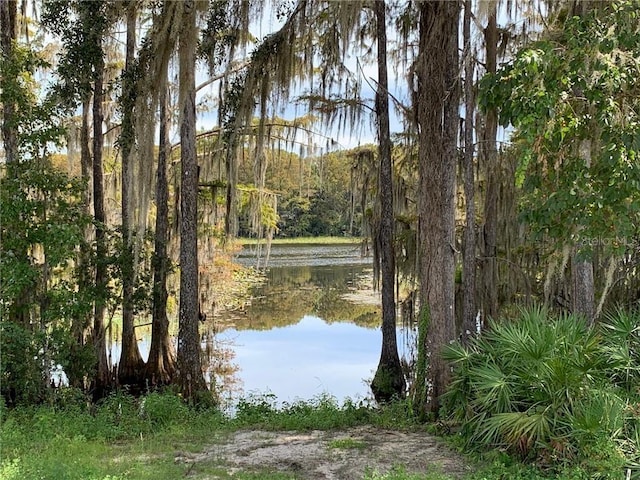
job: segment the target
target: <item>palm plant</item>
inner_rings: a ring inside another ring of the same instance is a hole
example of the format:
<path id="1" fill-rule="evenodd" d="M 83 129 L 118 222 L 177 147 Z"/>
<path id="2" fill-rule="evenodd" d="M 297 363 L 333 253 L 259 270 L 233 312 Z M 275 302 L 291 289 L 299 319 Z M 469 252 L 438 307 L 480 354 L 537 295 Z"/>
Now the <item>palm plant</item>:
<path id="1" fill-rule="evenodd" d="M 455 343 L 446 349 L 445 356 L 454 368 L 453 380 L 444 399 L 444 406 L 450 417 L 462 424 L 462 433 L 470 444 L 503 449 L 527 458 L 550 464 L 560 461 L 582 459 L 589 446 L 621 436 L 626 403 L 608 379 L 608 366 L 602 338 L 597 329 L 588 327 L 580 318 L 571 315 L 551 316 L 543 307 L 520 311 L 517 320 L 494 321 L 484 333 L 465 346 Z"/>
<path id="2" fill-rule="evenodd" d="M 603 332 L 603 342 L 608 362 L 607 367 L 611 380 L 629 394 L 637 395 L 640 382 L 640 319 L 637 315 L 619 308 L 606 315 L 601 325 Z"/>

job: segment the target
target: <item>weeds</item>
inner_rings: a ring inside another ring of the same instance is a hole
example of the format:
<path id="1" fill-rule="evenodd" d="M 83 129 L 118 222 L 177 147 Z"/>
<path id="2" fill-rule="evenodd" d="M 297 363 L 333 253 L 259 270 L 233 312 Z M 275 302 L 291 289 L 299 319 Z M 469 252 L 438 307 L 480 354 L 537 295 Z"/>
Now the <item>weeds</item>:
<path id="1" fill-rule="evenodd" d="M 351 438 L 338 438 L 340 439 L 335 439 L 329 442 L 329 448 L 336 449 L 350 449 L 363 450 L 367 448 L 367 444 L 365 442 Z"/>
<path id="2" fill-rule="evenodd" d="M 366 472 L 363 480 L 448 480 L 452 478 L 438 471 L 432 471 L 418 474 L 406 472 L 406 470 L 401 466 L 394 466 L 388 473 L 381 473 L 375 470 Z"/>
<path id="3" fill-rule="evenodd" d="M 477 457 L 479 466 L 463 480 L 576 480 L 625 478 L 627 472 L 637 479 L 640 436 L 640 399 L 636 388 L 640 377 L 639 346 L 640 321 L 637 316 L 618 311 L 592 330 L 573 317 L 550 318 L 544 310 L 524 311 L 519 319 L 495 324 L 468 347 L 452 346 L 447 354 L 454 367 L 453 383 L 445 398 L 451 418 L 461 423 L 459 431 L 448 436 L 450 444 Z M 193 467 L 173 461 L 176 450 L 195 453 L 235 429 L 254 428 L 269 430 L 331 430 L 361 425 L 392 429 L 406 428 L 425 429 L 415 417 L 410 399 L 376 408 L 365 402 L 346 401 L 341 404 L 328 394 L 279 406 L 274 395 L 254 395 L 239 401 L 231 418 L 212 408 L 189 408 L 173 393 L 153 393 L 138 399 L 119 392 L 94 405 L 73 389 L 61 389 L 48 405 L 10 408 L 0 405 L 0 478 L 7 480 L 53 479 L 60 480 L 140 480 L 184 477 Z M 295 477 L 279 472 L 237 472 L 231 477 L 219 464 L 198 464 L 199 474 L 217 478 L 288 480 Z M 387 472 L 367 471 L 364 480 L 443 480 L 452 478 L 436 470 L 415 474 L 396 467 Z M 365 442 L 340 437 L 329 443 L 329 449 L 366 450 Z"/>

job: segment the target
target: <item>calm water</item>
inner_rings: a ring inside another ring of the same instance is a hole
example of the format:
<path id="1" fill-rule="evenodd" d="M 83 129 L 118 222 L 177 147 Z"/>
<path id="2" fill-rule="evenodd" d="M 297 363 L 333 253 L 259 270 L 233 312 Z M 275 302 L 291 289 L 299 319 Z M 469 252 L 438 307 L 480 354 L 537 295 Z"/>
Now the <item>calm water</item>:
<path id="1" fill-rule="evenodd" d="M 266 331 L 227 329 L 220 335 L 234 344 L 235 360 L 239 368 L 237 374 L 240 380 L 243 394 L 272 392 L 280 402 L 291 402 L 297 399 L 308 399 L 324 393 L 329 393 L 341 401 L 348 397 L 354 400 L 364 399 L 370 392 L 365 380 L 372 377 L 379 356 L 380 332 L 374 329 L 368 329 L 344 322 L 328 323 L 318 316 L 306 315 L 295 325 L 274 328 Z"/>
<path id="2" fill-rule="evenodd" d="M 362 249 L 360 245 L 351 244 L 337 245 L 308 245 L 304 244 L 288 245 L 272 245 L 267 257 L 266 247 L 246 246 L 236 259 L 238 263 L 249 266 L 262 266 L 266 263 L 268 267 L 322 266 L 351 265 L 365 265 L 370 267 L 372 263 L 372 257 L 362 255 Z"/>
<path id="3" fill-rule="evenodd" d="M 351 245 L 327 246 L 297 246 L 274 246 L 271 252 L 266 284 L 255 290 L 253 303 L 241 314 L 230 319 L 234 325 L 221 331 L 217 337 L 235 352 L 234 363 L 238 366 L 237 376 L 242 390 L 237 395 L 273 393 L 280 403 L 312 398 L 321 394 L 330 394 L 342 402 L 346 397 L 357 400 L 371 397 L 367 381 L 372 378 L 379 359 L 381 342 L 379 294 L 372 291 L 372 259 L 361 256 L 359 247 Z M 248 265 L 255 261 L 255 256 L 246 251 L 238 260 Z"/>
<path id="4" fill-rule="evenodd" d="M 213 341 L 207 353 L 217 357 L 216 364 L 231 365 L 232 371 L 217 380 L 223 387 L 222 397 L 232 406 L 239 398 L 253 395 L 274 394 L 277 404 L 290 403 L 298 399 L 307 400 L 327 393 L 342 403 L 347 397 L 355 401 L 372 398 L 367 382 L 373 377 L 378 363 L 381 345 L 380 315 L 380 294 L 372 289 L 372 259 L 361 255 L 360 247 L 353 245 L 307 246 L 303 245 L 273 247 L 270 254 L 265 283 L 253 290 L 251 303 L 242 310 L 214 316 L 216 334 L 204 336 Z M 240 264 L 256 266 L 255 252 L 247 249 L 236 259 Z M 138 345 L 144 360 L 148 357 L 150 338 L 144 335 Z M 405 354 L 406 332 L 398 328 L 398 340 L 401 354 Z M 115 361 L 120 356 L 120 342 L 113 344 L 111 352 Z"/>

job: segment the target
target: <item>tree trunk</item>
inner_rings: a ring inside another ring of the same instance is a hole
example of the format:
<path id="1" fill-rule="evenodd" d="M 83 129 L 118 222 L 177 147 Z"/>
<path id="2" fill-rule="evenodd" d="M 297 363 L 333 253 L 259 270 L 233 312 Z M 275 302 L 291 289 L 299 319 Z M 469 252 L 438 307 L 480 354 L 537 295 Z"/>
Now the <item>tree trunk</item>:
<path id="1" fill-rule="evenodd" d="M 593 323 L 595 315 L 595 293 L 593 264 L 590 258 L 582 258 L 577 251 L 573 256 L 571 264 L 573 313 L 582 317 L 590 324 Z"/>
<path id="2" fill-rule="evenodd" d="M 18 140 L 17 133 L 18 129 L 17 108 L 17 102 L 9 100 L 2 103 L 2 137 L 8 178 L 15 178 L 18 173 L 16 168 L 20 160 L 18 154 Z M 15 59 L 13 45 L 17 38 L 17 2 L 13 0 L 0 0 L 0 51 L 3 59 L 13 63 Z M 31 292 L 31 288 L 24 288 L 16 297 L 9 308 L 8 319 L 12 320 L 28 329 L 30 328 L 30 320 L 29 307 Z M 11 84 L 17 82 L 18 78 L 11 73 L 11 68 L 9 64 L 7 71 L 0 71 L 0 76 L 3 85 L 1 89 L 6 85 L 8 90 L 12 88 Z M 24 250 L 13 253 L 26 264 L 30 263 L 28 257 L 28 252 Z M 15 233 L 21 235 L 22 231 Z"/>
<path id="3" fill-rule="evenodd" d="M 225 164 L 227 176 L 226 195 L 225 233 L 228 238 L 235 238 L 238 233 L 238 215 L 236 201 L 237 203 L 236 191 L 238 179 L 236 148 L 233 142 L 235 142 L 235 133 L 232 133 L 227 147 L 227 153 L 225 159 Z"/>
<path id="4" fill-rule="evenodd" d="M 420 391 L 416 391 L 416 407 L 421 415 L 430 413 L 437 417 L 441 396 L 449 382 L 450 370 L 442 358 L 441 350 L 455 338 L 454 298 L 455 294 L 455 194 L 457 151 L 457 134 L 459 121 L 458 62 L 458 35 L 459 5 L 455 2 L 427 1 L 420 4 L 418 57 L 416 61 L 416 81 L 415 104 L 418 127 L 418 154 L 420 187 L 418 205 L 419 222 L 418 231 L 419 240 L 420 326 L 427 331 L 418 333 L 425 342 L 417 347 L 423 350 L 424 358 L 428 358 L 426 381 Z"/>
<path id="5" fill-rule="evenodd" d="M 484 203 L 484 232 L 482 274 L 482 300 L 484 319 L 496 316 L 498 309 L 497 235 L 498 225 L 498 197 L 499 181 L 496 143 L 497 137 L 497 113 L 495 109 L 490 109 L 486 113 L 480 151 L 485 168 L 485 175 L 486 189 Z M 497 66 L 497 49 L 498 41 L 497 18 L 497 2 L 490 2 L 490 8 L 487 27 L 484 32 L 486 51 L 486 73 L 495 73 Z"/>
<path id="6" fill-rule="evenodd" d="M 180 135 L 181 139 L 181 169 L 180 282 L 179 334 L 177 358 L 180 382 L 183 398 L 193 402 L 198 400 L 199 394 L 207 389 L 201 366 L 201 353 L 199 327 L 198 252 L 197 235 L 197 207 L 198 179 L 196 150 L 195 79 L 195 58 L 197 42 L 197 32 L 195 18 L 195 1 L 185 0 L 179 43 L 180 105 L 182 114 Z"/>
<path id="7" fill-rule="evenodd" d="M 378 126 L 379 154 L 380 167 L 379 174 L 379 194 L 381 209 L 380 229 L 378 233 L 381 250 L 382 312 L 382 344 L 380 360 L 371 386 L 375 399 L 380 403 L 403 397 L 406 385 L 398 354 L 396 332 L 395 277 L 395 257 L 393 240 L 394 232 L 394 220 L 391 145 L 389 119 L 386 37 L 386 6 L 384 0 L 375 0 L 377 42 L 378 46 L 378 83 L 376 95 L 376 113 Z"/>
<path id="8" fill-rule="evenodd" d="M 82 107 L 80 137 L 80 164 L 82 183 L 84 190 L 82 202 L 84 210 L 87 216 L 91 215 L 91 205 L 92 199 L 91 190 L 92 180 L 91 182 L 92 161 L 90 147 L 90 120 L 91 102 L 89 96 L 82 101 Z M 90 305 L 89 298 L 89 291 L 95 277 L 95 272 L 91 265 L 91 254 L 92 226 L 87 226 L 84 233 L 84 243 L 80 245 L 77 262 L 77 271 L 79 295 Z M 72 332 L 75 342 L 72 346 L 71 356 L 75 358 L 79 356 L 90 338 L 91 330 L 91 310 L 77 312 L 72 321 Z M 80 362 L 76 366 L 75 362 L 65 370 L 70 386 L 84 389 L 88 387 L 84 372 L 85 368 Z"/>
<path id="9" fill-rule="evenodd" d="M 464 179 L 465 213 L 466 223 L 464 231 L 463 248 L 463 269 L 462 273 L 463 289 L 462 316 L 462 340 L 465 342 L 476 333 L 476 280 L 475 201 L 473 121 L 475 110 L 473 90 L 474 64 L 471 46 L 471 0 L 465 0 L 464 7 L 463 37 L 464 35 L 465 73 L 464 93 L 465 99 L 464 146 Z"/>
<path id="10" fill-rule="evenodd" d="M 96 357 L 96 374 L 92 388 L 94 400 L 103 398 L 111 386 L 110 371 L 108 362 L 104 318 L 107 293 L 107 272 L 106 255 L 107 251 L 105 234 L 106 228 L 106 221 L 104 204 L 103 159 L 103 86 L 104 62 L 102 58 L 96 62 L 95 71 L 93 106 L 93 193 L 96 251 L 95 287 L 97 292 L 95 300 L 93 338 Z"/>
<path id="11" fill-rule="evenodd" d="M 133 110 L 135 101 L 133 69 L 136 41 L 136 2 L 131 2 L 127 9 L 127 32 L 125 70 L 128 74 L 124 76 L 122 102 L 123 116 L 120 139 L 122 163 L 121 199 L 122 233 L 123 250 L 121 257 L 121 267 L 123 288 L 122 309 L 122 349 L 118 369 L 118 378 L 121 385 L 136 386 L 141 389 L 144 385 L 143 373 L 144 365 L 139 349 L 134 326 L 134 307 L 133 302 L 135 278 L 137 268 L 134 257 L 134 241 L 132 233 L 132 222 L 130 210 L 132 194 L 132 148 L 134 144 L 135 136 L 133 122 Z"/>
<path id="12" fill-rule="evenodd" d="M 17 37 L 17 0 L 0 0 L 0 47 L 3 59 L 13 59 L 13 44 Z M 3 111 L 2 134 L 6 162 L 9 168 L 18 161 L 17 154 L 17 127 L 15 123 L 16 106 L 14 102 L 6 101 L 3 104 Z"/>
<path id="13" fill-rule="evenodd" d="M 152 387 L 171 384 L 175 375 L 175 351 L 169 335 L 169 321 L 167 315 L 167 280 L 169 261 L 167 254 L 167 245 L 169 240 L 168 203 L 169 199 L 167 174 L 166 173 L 168 156 L 170 152 L 168 88 L 166 74 L 166 70 L 159 101 L 161 110 L 160 115 L 160 140 L 157 171 L 156 190 L 156 208 L 155 241 L 153 261 L 153 302 L 151 346 L 146 368 L 146 377 Z"/>

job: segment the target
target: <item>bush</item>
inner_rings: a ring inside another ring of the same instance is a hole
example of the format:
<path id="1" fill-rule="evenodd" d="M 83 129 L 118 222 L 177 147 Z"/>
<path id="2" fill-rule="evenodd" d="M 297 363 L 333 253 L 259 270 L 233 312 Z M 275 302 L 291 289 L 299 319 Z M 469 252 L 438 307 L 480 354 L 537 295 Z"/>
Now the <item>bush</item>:
<path id="1" fill-rule="evenodd" d="M 357 404 L 347 399 L 341 406 L 332 395 L 323 394 L 308 400 L 297 400 L 291 403 L 285 402 L 282 406 L 278 406 L 276 397 L 272 394 L 263 394 L 261 395 L 251 395 L 247 398 L 240 400 L 237 405 L 235 415 L 231 421 L 234 426 L 241 427 L 249 426 L 277 430 L 307 430 L 316 429 L 327 430 L 335 428 L 341 428 L 373 422 L 379 414 L 365 404 Z"/>
<path id="2" fill-rule="evenodd" d="M 179 396 L 168 393 L 160 393 L 154 392 L 141 399 L 139 410 L 141 416 L 154 426 L 164 426 L 185 420 L 189 415 L 189 408 Z"/>
<path id="3" fill-rule="evenodd" d="M 620 470 L 626 460 L 616 444 L 624 438 L 629 398 L 612 379 L 611 372 L 619 370 L 611 364 L 609 349 L 598 328 L 590 328 L 579 318 L 568 315 L 552 317 L 542 308 L 522 311 L 517 319 L 512 321 L 493 322 L 487 330 L 467 346 L 456 344 L 447 348 L 445 355 L 455 368 L 452 383 L 443 400 L 446 413 L 455 420 L 462 423 L 462 434 L 470 446 L 499 448 L 542 466 L 559 468 L 568 463 L 585 465 L 593 475 L 606 475 L 605 470 Z M 592 461 L 597 451 L 598 462 Z"/>

